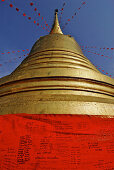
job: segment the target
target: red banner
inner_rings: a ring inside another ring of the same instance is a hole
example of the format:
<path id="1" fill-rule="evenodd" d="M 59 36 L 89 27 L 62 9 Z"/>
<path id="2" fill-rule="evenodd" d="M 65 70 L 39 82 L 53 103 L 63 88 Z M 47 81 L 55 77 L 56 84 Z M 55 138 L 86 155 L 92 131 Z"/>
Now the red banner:
<path id="1" fill-rule="evenodd" d="M 19 114 L 11 114 L 9 115 L 0 116 L 0 169 L 3 170 L 7 169 L 12 170 L 19 170 L 17 169 L 26 170 L 41 170 L 39 169 L 48 170 L 72 170 L 76 169 L 81 170 L 110 170 L 114 169 L 114 118 L 104 118 L 99 116 L 77 115 L 41 115 Z"/>

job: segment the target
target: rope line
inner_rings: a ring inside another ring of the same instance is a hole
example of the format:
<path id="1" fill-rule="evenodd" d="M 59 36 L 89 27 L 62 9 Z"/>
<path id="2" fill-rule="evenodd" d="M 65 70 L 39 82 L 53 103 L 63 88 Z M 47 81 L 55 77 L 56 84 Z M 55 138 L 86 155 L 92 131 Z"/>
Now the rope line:
<path id="1" fill-rule="evenodd" d="M 86 4 L 86 2 L 84 1 L 80 4 L 82 5 L 78 8 L 77 9 L 74 14 L 73 14 L 71 18 L 68 18 L 66 23 L 64 25 L 62 29 L 64 29 L 72 19 L 74 19 L 75 16 L 80 12 L 81 8 L 85 6 Z"/>
<path id="2" fill-rule="evenodd" d="M 89 48 L 93 48 L 103 50 L 114 50 L 114 48 L 109 48 L 105 47 L 99 48 L 95 46 L 79 46 L 82 48 L 87 48 L 85 49 Z"/>
<path id="3" fill-rule="evenodd" d="M 97 66 L 95 66 L 95 67 L 107 75 L 111 77 L 113 76 L 103 70 L 101 67 Z"/>
<path id="4" fill-rule="evenodd" d="M 66 4 L 65 2 L 64 2 L 61 9 L 60 17 L 59 21 L 61 24 L 62 13 L 63 15 L 64 8 Z"/>
<path id="5" fill-rule="evenodd" d="M 20 59 L 26 56 L 28 56 L 28 54 L 25 54 L 22 56 L 15 57 L 9 60 L 2 63 L 1 65 L 0 63 L 0 67 L 3 66 L 4 63 L 5 64 L 10 63 L 15 60 L 16 61 L 18 59 Z"/>
<path id="6" fill-rule="evenodd" d="M 6 52 L 0 53 L 4 55 L 5 54 L 9 54 L 19 52 L 17 53 L 22 52 L 23 52 L 27 50 L 28 51 L 30 50 L 28 49 L 24 50 L 22 50 L 14 51 L 8 52 L 10 51 Z"/>
<path id="7" fill-rule="evenodd" d="M 38 26 L 44 30 L 48 31 L 45 29 L 46 28 L 41 25 L 42 24 L 37 23 L 37 21 L 33 19 L 31 19 L 33 18 L 29 16 L 24 12 L 15 6 L 15 5 L 8 2 L 5 3 L 8 3 L 9 7 L 13 8 L 14 7 L 18 13 L 21 12 L 19 13 L 23 15 L 21 16 L 28 17 L 28 20 L 34 21 L 32 22 L 37 26 Z M 5 2 L 5 0 L 0 0 L 3 2 Z"/>
<path id="8" fill-rule="evenodd" d="M 112 57 L 106 56 L 102 54 L 102 55 L 98 53 L 90 51 L 83 49 L 82 50 L 90 53 L 95 54 L 99 56 L 103 56 L 107 58 L 112 59 Z"/>
<path id="9" fill-rule="evenodd" d="M 41 16 L 42 22 L 43 20 L 47 28 L 48 27 L 48 29 L 51 29 L 47 23 L 44 19 L 44 17 L 42 17 L 40 12 L 37 11 L 39 10 L 35 7 L 34 10 L 36 12 L 38 12 L 38 13 L 37 13 L 40 18 Z M 35 5 L 34 4 L 32 1 L 30 4 L 31 7 Z M 47 29 L 45 30 L 47 31 L 49 31 Z M 45 27 L 43 28 L 45 29 Z"/>

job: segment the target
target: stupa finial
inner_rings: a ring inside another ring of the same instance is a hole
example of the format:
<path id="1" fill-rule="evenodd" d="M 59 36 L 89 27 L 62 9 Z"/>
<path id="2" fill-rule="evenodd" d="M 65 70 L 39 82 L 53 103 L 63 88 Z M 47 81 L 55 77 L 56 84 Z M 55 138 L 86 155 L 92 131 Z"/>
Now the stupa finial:
<path id="1" fill-rule="evenodd" d="M 58 33 L 59 34 L 63 34 L 59 24 L 58 17 L 58 9 L 55 9 L 55 18 L 54 23 L 50 32 L 50 34 Z"/>

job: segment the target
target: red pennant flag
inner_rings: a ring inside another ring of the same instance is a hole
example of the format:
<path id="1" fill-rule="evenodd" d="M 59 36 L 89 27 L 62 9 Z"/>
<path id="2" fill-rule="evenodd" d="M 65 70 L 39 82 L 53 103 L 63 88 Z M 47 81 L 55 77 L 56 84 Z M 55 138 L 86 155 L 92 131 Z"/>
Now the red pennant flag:
<path id="1" fill-rule="evenodd" d="M 11 4 L 8 6 L 13 7 L 13 5 Z"/>
<path id="2" fill-rule="evenodd" d="M 33 3 L 31 1 L 30 5 L 33 6 Z"/>
<path id="3" fill-rule="evenodd" d="M 24 14 L 23 12 L 23 16 L 26 16 L 25 12 Z"/>
<path id="4" fill-rule="evenodd" d="M 20 11 L 18 10 L 20 9 L 16 8 L 17 11 Z"/>
<path id="5" fill-rule="evenodd" d="M 85 2 L 82 3 L 83 5 L 87 3 Z"/>

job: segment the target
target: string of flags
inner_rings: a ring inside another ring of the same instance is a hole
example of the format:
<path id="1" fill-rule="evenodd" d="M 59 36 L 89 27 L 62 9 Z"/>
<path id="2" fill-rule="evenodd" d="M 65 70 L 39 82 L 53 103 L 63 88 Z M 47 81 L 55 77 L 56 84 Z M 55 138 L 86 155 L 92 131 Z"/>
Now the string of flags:
<path id="1" fill-rule="evenodd" d="M 48 26 L 48 29 L 51 29 L 47 23 L 44 19 L 44 17 L 42 17 L 40 12 L 37 11 L 39 10 L 35 7 L 34 10 L 36 12 L 38 12 L 38 13 L 37 13 L 40 18 L 41 16 L 41 18 L 44 22 L 47 28 Z M 30 6 L 34 6 L 34 3 L 32 2 L 31 1 Z M 49 32 L 47 29 L 45 30 L 48 31 Z M 45 27 L 43 28 L 45 29 Z"/>
<path id="2" fill-rule="evenodd" d="M 15 8 L 15 9 L 18 13 L 19 11 L 21 15 L 22 13 L 22 16 L 26 17 L 26 19 L 30 20 L 35 24 L 37 25 L 35 26 L 38 26 L 44 30 L 48 31 L 49 32 L 46 28 L 45 30 L 45 27 L 44 27 L 31 17 L 29 16 L 24 12 L 18 8 L 13 4 L 7 2 L 9 5 L 9 7 L 14 8 Z M 5 0 L 0 0 L 3 2 L 5 2 Z"/>
<path id="3" fill-rule="evenodd" d="M 60 14 L 60 18 L 59 22 L 61 22 L 62 15 L 64 10 L 64 8 L 66 4 L 65 1 L 62 6 L 61 13 Z"/>
<path id="4" fill-rule="evenodd" d="M 109 73 L 105 72 L 101 67 L 98 66 L 94 66 L 105 74 L 111 77 L 112 77 Z"/>
<path id="5" fill-rule="evenodd" d="M 25 49 L 27 50 L 22 50 L 14 51 L 8 52 L 10 51 L 1 53 L 0 54 L 4 54 L 2 55 L 6 54 L 9 54 L 19 52 L 17 53 L 22 52 L 29 51 L 29 49 Z"/>
<path id="6" fill-rule="evenodd" d="M 15 60 L 20 59 L 26 56 L 28 56 L 28 54 L 26 54 L 22 56 L 15 57 L 9 60 L 2 63 L 1 65 L 0 63 L 0 67 L 4 65 L 3 64 L 5 64 L 10 63 L 13 61 L 17 61 Z"/>
<path id="7" fill-rule="evenodd" d="M 114 48 L 111 48 L 107 47 L 109 48 L 105 47 L 99 48 L 95 46 L 79 46 L 82 48 L 87 48 L 85 49 L 89 48 L 93 48 L 103 50 L 114 50 Z"/>
<path id="8" fill-rule="evenodd" d="M 90 53 L 95 54 L 99 56 L 103 56 L 107 58 L 112 59 L 112 57 L 106 56 L 102 54 L 102 55 L 98 53 L 88 50 L 82 49 L 82 50 Z"/>
<path id="9" fill-rule="evenodd" d="M 79 11 L 80 13 L 81 8 L 85 6 L 86 4 L 85 0 L 84 2 L 82 2 L 80 7 L 78 8 L 77 9 L 74 14 L 73 14 L 71 18 L 68 18 L 66 23 L 64 25 L 62 29 L 64 29 L 72 19 L 74 19 L 77 14 L 78 16 Z"/>

